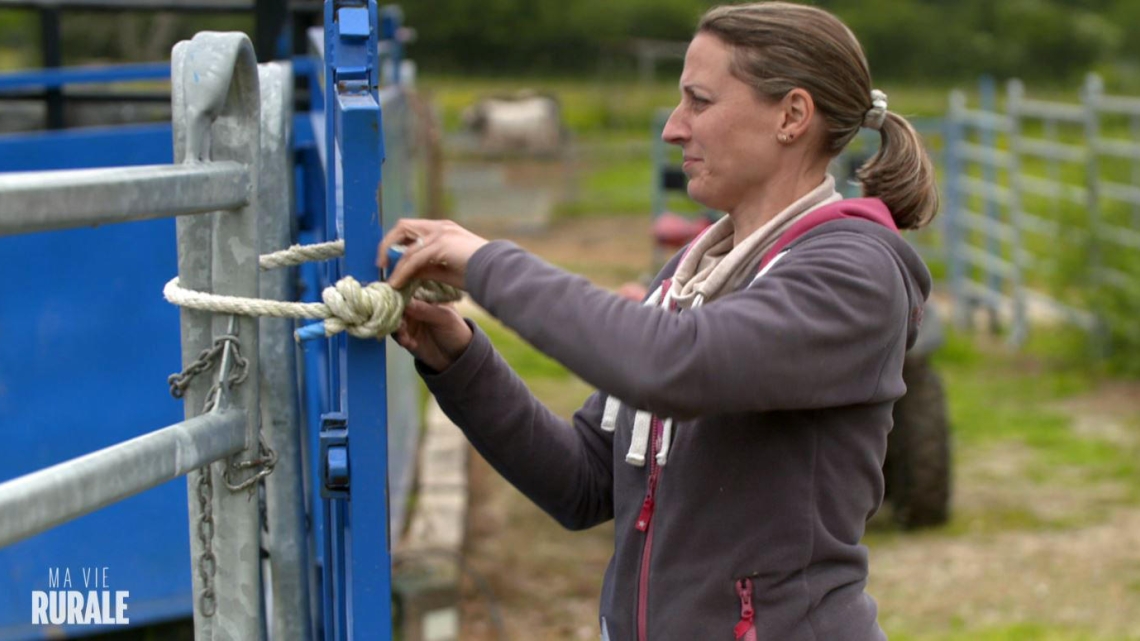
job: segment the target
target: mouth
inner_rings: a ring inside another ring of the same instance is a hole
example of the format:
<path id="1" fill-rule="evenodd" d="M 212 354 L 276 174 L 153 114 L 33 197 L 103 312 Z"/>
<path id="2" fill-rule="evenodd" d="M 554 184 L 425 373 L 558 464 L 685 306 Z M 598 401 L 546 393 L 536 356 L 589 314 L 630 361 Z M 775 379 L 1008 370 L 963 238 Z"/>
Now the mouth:
<path id="1" fill-rule="evenodd" d="M 682 169 L 687 168 L 698 162 L 702 162 L 702 159 L 695 157 L 688 156 L 684 156 L 683 159 Z"/>

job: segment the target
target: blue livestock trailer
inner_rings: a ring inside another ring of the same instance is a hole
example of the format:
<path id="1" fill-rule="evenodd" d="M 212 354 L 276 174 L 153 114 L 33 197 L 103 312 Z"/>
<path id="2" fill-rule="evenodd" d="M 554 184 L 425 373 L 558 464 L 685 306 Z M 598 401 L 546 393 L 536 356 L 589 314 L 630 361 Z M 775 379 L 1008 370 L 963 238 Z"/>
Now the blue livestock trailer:
<path id="1" fill-rule="evenodd" d="M 46 105 L 43 129 L 0 136 L 0 428 L 10 446 L 0 450 L 0 530 L 13 529 L 61 494 L 30 497 L 31 479 L 51 484 L 73 472 L 76 457 L 105 455 L 126 440 L 134 444 L 160 426 L 185 425 L 183 402 L 172 397 L 168 377 L 193 359 L 178 308 L 163 299 L 164 284 L 185 269 L 182 217 L 123 214 L 132 223 L 40 226 L 33 206 L 22 223 L 13 202 L 41 203 L 68 193 L 71 204 L 106 187 L 82 189 L 80 173 L 6 173 L 132 167 L 163 182 L 165 167 L 197 176 L 203 168 L 179 164 L 187 144 L 179 93 L 191 92 L 200 79 L 194 56 L 214 55 L 216 43 L 196 39 L 175 47 L 175 62 L 49 69 L 0 75 L 0 96 L 38 96 Z M 410 358 L 389 341 L 362 340 L 339 335 L 290 345 L 278 366 L 291 395 L 261 399 L 263 423 L 290 412 L 299 418 L 296 444 L 286 446 L 277 473 L 245 495 L 261 512 L 256 617 L 251 627 L 272 638 L 381 639 L 391 636 L 390 535 L 402 531 L 419 430 L 418 390 Z M 282 188 L 276 206 L 287 211 L 282 240 L 291 243 L 343 242 L 342 258 L 303 265 L 278 282 L 288 300 L 319 301 L 321 290 L 347 275 L 375 281 L 374 250 L 386 223 L 417 213 L 413 177 L 413 108 L 403 82 L 400 10 L 360 1 L 329 0 L 323 4 L 323 24 L 305 35 L 313 54 L 286 57 L 279 70 L 276 134 L 269 134 L 266 65 L 241 67 L 250 43 L 237 35 L 224 41 L 237 59 L 223 117 L 243 84 L 261 74 L 261 164 L 212 163 L 255 186 L 263 207 L 270 184 Z M 203 528 L 191 485 L 179 477 L 98 510 L 107 500 L 50 529 L 30 526 L 10 541 L 0 540 L 0 641 L 84 636 L 123 629 L 104 603 L 101 617 L 36 622 L 36 593 L 99 591 L 123 598 L 131 628 L 194 617 L 200 640 L 203 626 L 228 632 L 224 585 L 205 614 L 198 573 L 204 574 L 202 552 L 190 544 Z M 68 128 L 64 113 L 74 87 L 123 86 L 127 82 L 172 93 L 172 121 Z M 259 51 L 267 60 L 289 52 L 289 24 L 280 1 L 257 2 Z M 205 1 L 173 8 L 231 11 L 251 8 L 248 4 Z M 42 182 L 59 176 L 59 185 L 10 191 L 21 176 Z M 51 3 L 44 17 L 44 34 L 58 33 L 59 4 Z M 161 10 L 171 3 L 119 2 L 113 6 Z M 118 180 L 122 170 L 106 169 L 94 176 Z M 184 197 L 167 190 L 154 196 L 166 202 Z M 228 135 L 223 125 L 214 125 L 212 136 Z M 263 364 L 261 387 L 270 386 Z M 58 64 L 58 50 L 44 61 Z M 262 323 L 262 351 L 269 332 Z"/>

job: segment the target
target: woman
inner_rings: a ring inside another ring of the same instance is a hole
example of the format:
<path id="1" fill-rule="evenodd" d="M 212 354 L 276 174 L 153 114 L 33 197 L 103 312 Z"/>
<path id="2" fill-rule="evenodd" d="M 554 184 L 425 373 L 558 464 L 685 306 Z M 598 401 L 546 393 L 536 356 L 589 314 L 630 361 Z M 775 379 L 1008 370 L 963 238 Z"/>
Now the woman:
<path id="1" fill-rule="evenodd" d="M 544 263 L 507 241 L 488 242 L 447 221 L 404 220 L 385 237 L 380 256 L 394 243 L 411 245 L 389 280 L 397 288 L 412 279 L 433 279 L 464 287 L 482 307 L 598 389 L 569 423 L 555 416 L 533 398 L 477 327 L 449 308 L 413 301 L 395 340 L 416 355 L 422 375 L 443 409 L 500 473 L 566 527 L 579 530 L 615 518 L 615 552 L 606 573 L 601 604 L 602 639 L 882 640 L 874 602 L 865 592 L 868 554 L 858 541 L 884 494 L 883 465 L 893 403 L 906 391 L 901 376 L 904 353 L 915 338 L 930 274 L 897 231 L 928 223 L 937 206 L 932 167 L 914 130 L 872 89 L 865 57 L 853 34 L 836 17 L 816 8 L 776 2 L 714 8 L 703 17 L 687 52 L 680 84 L 682 98 L 663 131 L 664 140 L 682 147 L 690 197 L 728 214 L 664 267 L 641 306 Z M 882 149 L 859 171 L 866 199 L 841 200 L 825 168 L 863 126 L 881 131 Z"/>

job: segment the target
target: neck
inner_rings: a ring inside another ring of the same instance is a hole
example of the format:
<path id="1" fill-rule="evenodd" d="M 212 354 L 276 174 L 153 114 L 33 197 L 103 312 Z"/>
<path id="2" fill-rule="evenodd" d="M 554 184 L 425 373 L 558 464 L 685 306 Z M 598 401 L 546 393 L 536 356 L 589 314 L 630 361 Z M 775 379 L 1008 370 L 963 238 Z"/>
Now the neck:
<path id="1" fill-rule="evenodd" d="M 733 222 L 734 234 L 733 245 L 738 245 L 745 239 L 805 195 L 820 186 L 826 176 L 826 165 L 806 172 L 797 172 L 793 175 L 778 176 L 728 212 Z"/>

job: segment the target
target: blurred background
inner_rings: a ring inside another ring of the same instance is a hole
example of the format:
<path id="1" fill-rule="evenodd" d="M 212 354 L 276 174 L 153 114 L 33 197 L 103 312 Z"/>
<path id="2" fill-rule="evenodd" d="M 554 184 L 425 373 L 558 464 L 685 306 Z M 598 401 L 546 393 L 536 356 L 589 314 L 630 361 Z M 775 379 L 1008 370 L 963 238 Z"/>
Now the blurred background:
<path id="1" fill-rule="evenodd" d="M 910 367 L 912 396 L 892 438 L 891 492 L 864 539 L 871 552 L 870 590 L 890 638 L 906 641 L 1012 640 L 1089 641 L 1140 639 L 1140 225 L 1140 1 L 1122 0 L 837 0 L 814 2 L 838 14 L 861 39 L 878 87 L 890 95 L 891 110 L 914 118 L 939 168 L 944 208 L 930 228 L 913 235 L 937 279 L 928 318 L 930 341 Z M 708 2 L 691 0 L 411 0 L 403 4 L 421 104 L 421 194 L 426 215 L 451 217 L 487 236 L 511 238 L 547 259 L 613 289 L 645 281 L 706 212 L 686 201 L 669 152 L 658 143 L 662 111 L 674 104 L 685 44 Z M 599 585 L 613 545 L 610 525 L 579 533 L 563 532 L 472 453 L 465 561 L 463 639 L 595 639 Z M 73 8 L 59 14 L 59 59 L 45 61 L 41 5 L 0 0 L 0 72 L 63 65 L 168 60 L 172 44 L 203 29 L 256 31 L 248 12 L 165 12 L 157 1 L 144 11 Z M 474 308 L 469 308 L 537 395 L 568 417 L 590 392 L 586 385 Z M 62 114 L 68 124 L 169 120 L 168 102 L 141 99 L 127 107 L 77 99 Z M 0 100 L 0 132 L 31 130 L 45 125 L 43 101 Z M 863 137 L 834 167 L 841 181 L 875 149 L 874 137 Z M 133 85 L 140 92 L 169 91 L 167 82 Z"/>

